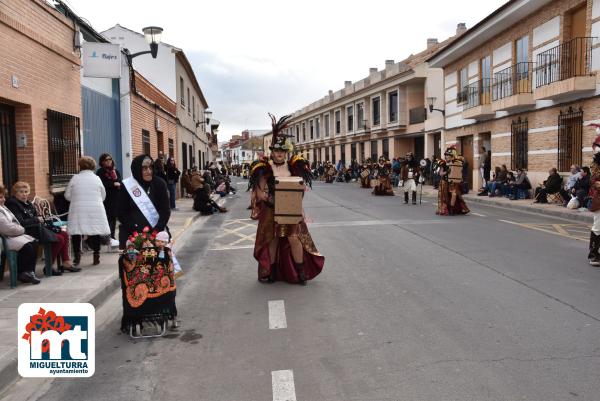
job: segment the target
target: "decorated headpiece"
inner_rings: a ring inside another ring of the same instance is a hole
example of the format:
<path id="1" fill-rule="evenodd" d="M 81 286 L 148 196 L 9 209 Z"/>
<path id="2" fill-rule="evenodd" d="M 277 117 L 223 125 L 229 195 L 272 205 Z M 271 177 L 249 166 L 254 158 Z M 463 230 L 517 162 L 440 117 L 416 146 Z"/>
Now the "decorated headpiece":
<path id="1" fill-rule="evenodd" d="M 272 143 L 270 147 L 271 150 L 279 150 L 289 152 L 293 150 L 293 147 L 291 143 L 288 138 L 291 137 L 284 134 L 283 131 L 289 124 L 288 120 L 291 118 L 291 115 L 286 115 L 277 120 L 275 116 L 269 113 L 269 115 L 272 121 Z"/>
<path id="2" fill-rule="evenodd" d="M 457 158 L 459 155 L 457 150 L 455 146 L 453 145 L 452 145 L 448 147 L 445 152 L 444 155 L 454 157 L 452 158 Z"/>

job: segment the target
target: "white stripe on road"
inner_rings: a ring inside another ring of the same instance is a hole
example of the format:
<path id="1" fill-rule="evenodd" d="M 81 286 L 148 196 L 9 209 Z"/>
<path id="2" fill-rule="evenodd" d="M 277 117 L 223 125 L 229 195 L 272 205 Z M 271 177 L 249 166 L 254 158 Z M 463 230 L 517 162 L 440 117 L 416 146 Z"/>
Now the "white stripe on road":
<path id="1" fill-rule="evenodd" d="M 272 371 L 272 381 L 273 401 L 296 401 L 295 387 L 294 383 L 293 372 L 292 370 L 282 370 L 278 371 Z"/>
<path id="2" fill-rule="evenodd" d="M 471 212 L 471 214 L 477 216 L 482 217 L 486 217 L 485 215 L 473 212 Z"/>
<path id="3" fill-rule="evenodd" d="M 268 301 L 269 319 L 269 329 L 282 329 L 287 328 L 284 300 L 275 300 L 273 301 Z"/>
<path id="4" fill-rule="evenodd" d="M 241 245 L 239 246 L 229 246 L 217 247 L 209 249 L 211 251 L 225 251 L 230 250 L 249 249 L 253 249 L 254 247 L 254 245 Z"/>

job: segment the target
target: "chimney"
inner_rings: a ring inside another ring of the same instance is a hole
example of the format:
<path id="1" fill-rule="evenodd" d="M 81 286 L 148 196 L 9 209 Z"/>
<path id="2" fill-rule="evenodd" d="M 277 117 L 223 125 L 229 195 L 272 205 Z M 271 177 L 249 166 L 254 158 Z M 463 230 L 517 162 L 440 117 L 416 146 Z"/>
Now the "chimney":
<path id="1" fill-rule="evenodd" d="M 330 98 L 331 97 L 333 96 L 333 90 L 329 90 L 328 92 Z"/>
<path id="2" fill-rule="evenodd" d="M 456 31 L 456 35 L 460 35 L 467 31 L 467 28 L 465 23 L 458 23 L 457 26 Z"/>
<path id="3" fill-rule="evenodd" d="M 393 60 L 385 60 L 385 64 L 386 68 L 387 68 L 394 65 L 395 61 Z"/>
<path id="4" fill-rule="evenodd" d="M 438 39 L 436 38 L 428 38 L 427 41 L 427 49 L 430 49 L 434 47 L 438 44 Z"/>
<path id="5" fill-rule="evenodd" d="M 369 75 L 373 74 L 378 72 L 378 69 L 376 68 L 369 68 Z"/>
<path id="6" fill-rule="evenodd" d="M 352 81 L 345 81 L 344 84 L 345 87 L 348 87 L 352 85 Z"/>

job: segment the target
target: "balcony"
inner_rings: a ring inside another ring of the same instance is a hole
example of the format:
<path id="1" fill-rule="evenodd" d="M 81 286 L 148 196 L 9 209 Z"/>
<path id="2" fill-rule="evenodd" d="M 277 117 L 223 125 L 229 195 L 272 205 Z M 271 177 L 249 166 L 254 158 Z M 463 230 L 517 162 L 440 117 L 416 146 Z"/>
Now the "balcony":
<path id="1" fill-rule="evenodd" d="M 532 88 L 533 74 L 534 67 L 532 62 L 522 62 L 495 73 L 494 76 L 492 91 L 492 111 L 508 111 L 531 107 L 535 105 Z"/>
<path id="2" fill-rule="evenodd" d="M 536 87 L 533 93 L 534 100 L 555 99 L 583 92 L 596 90 L 595 76 L 591 71 L 593 38 L 587 37 L 578 37 L 537 55 L 536 82 Z"/>
<path id="3" fill-rule="evenodd" d="M 492 80 L 488 77 L 467 86 L 466 101 L 462 114 L 463 119 L 475 119 L 479 120 L 492 117 L 496 114 L 492 109 L 491 103 L 492 93 Z"/>

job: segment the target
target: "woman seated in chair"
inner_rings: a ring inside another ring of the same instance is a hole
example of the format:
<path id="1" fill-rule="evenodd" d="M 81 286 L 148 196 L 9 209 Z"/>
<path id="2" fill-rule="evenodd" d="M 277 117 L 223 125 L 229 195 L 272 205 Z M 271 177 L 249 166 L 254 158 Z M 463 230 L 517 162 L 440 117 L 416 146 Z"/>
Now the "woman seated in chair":
<path id="1" fill-rule="evenodd" d="M 47 227 L 43 217 L 38 215 L 36 208 L 28 199 L 30 192 L 30 187 L 28 183 L 20 181 L 14 184 L 12 190 L 12 196 L 6 200 L 6 206 L 16 217 L 21 225 L 25 228 L 25 232 L 35 238 L 42 244 L 52 242 L 52 264 L 60 254 L 62 260 L 62 264 L 57 271 L 53 269 L 52 275 L 57 276 L 61 275 L 64 270 L 73 271 L 77 271 L 82 270 L 73 266 L 70 259 L 69 250 L 69 234 L 65 231 L 54 232 Z"/>
<path id="2" fill-rule="evenodd" d="M 6 198 L 6 190 L 4 186 L 0 184 L 0 233 L 6 240 L 8 250 L 17 252 L 18 280 L 24 283 L 39 284 L 40 280 L 35 275 L 35 270 L 37 255 L 37 243 L 34 237 L 25 234 L 25 230 L 20 224 L 12 212 L 4 205 Z"/>

